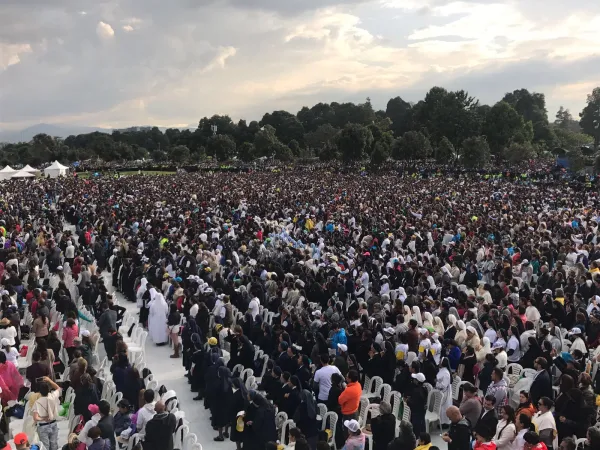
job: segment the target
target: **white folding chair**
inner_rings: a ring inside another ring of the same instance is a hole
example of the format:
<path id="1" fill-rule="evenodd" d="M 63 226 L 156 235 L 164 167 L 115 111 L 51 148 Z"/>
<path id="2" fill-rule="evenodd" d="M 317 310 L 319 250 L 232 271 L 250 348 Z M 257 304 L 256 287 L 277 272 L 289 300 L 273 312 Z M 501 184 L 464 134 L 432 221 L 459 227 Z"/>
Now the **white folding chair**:
<path id="1" fill-rule="evenodd" d="M 425 418 L 426 432 L 429 433 L 430 427 L 432 424 L 437 423 L 441 427 L 441 405 L 443 396 L 442 391 L 437 390 L 432 391 L 433 405 L 431 409 L 428 408 L 426 412 Z"/>

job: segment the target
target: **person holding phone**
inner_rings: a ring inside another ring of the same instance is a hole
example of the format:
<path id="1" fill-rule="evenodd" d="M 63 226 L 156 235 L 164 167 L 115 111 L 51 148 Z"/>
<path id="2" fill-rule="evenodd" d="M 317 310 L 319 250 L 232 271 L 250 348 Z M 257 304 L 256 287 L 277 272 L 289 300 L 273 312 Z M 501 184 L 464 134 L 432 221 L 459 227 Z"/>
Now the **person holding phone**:
<path id="1" fill-rule="evenodd" d="M 58 450 L 58 426 L 56 422 L 56 417 L 60 401 L 61 388 L 48 377 L 45 376 L 42 383 L 39 383 L 39 391 L 41 396 L 34 404 L 32 408 L 32 413 L 35 425 L 36 424 L 39 437 L 45 448 L 49 450 Z"/>

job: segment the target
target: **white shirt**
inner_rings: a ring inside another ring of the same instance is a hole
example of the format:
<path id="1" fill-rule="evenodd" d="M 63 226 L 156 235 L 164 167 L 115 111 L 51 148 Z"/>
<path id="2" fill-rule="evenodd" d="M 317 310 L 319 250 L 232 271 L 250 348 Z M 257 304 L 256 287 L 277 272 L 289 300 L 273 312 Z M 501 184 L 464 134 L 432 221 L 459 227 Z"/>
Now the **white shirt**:
<path id="1" fill-rule="evenodd" d="M 512 443 L 511 450 L 523 450 L 525 443 L 525 441 L 523 437 L 524 435 L 528 430 L 529 429 L 524 429 L 520 431 L 519 431 L 514 440 Z"/>
<path id="2" fill-rule="evenodd" d="M 1 329 L 0 332 L 0 340 L 4 338 L 8 340 L 10 345 L 13 346 L 15 345 L 15 337 L 17 336 L 17 332 L 14 326 L 10 326 L 5 329 Z"/>
<path id="3" fill-rule="evenodd" d="M 488 339 L 490 340 L 490 344 L 492 345 L 496 342 L 497 338 L 497 332 L 492 328 L 490 328 L 486 330 L 484 336 L 489 338 Z"/>
<path id="4" fill-rule="evenodd" d="M 3 349 L 2 350 L 5 354 L 8 362 L 12 363 L 16 367 L 18 368 L 18 362 L 19 352 L 13 347 L 12 346 L 8 352 Z"/>
<path id="5" fill-rule="evenodd" d="M 340 370 L 335 366 L 331 365 L 327 365 L 316 371 L 314 377 L 314 382 L 318 383 L 319 387 L 319 391 L 318 400 L 323 401 L 327 400 L 332 383 L 331 382 L 331 377 L 333 373 L 341 374 Z"/>
<path id="6" fill-rule="evenodd" d="M 514 350 L 513 354 L 508 356 L 508 361 L 512 363 L 513 362 L 517 362 L 520 360 L 521 356 L 520 345 L 519 341 L 515 336 L 511 336 L 507 344 L 507 355 L 509 350 Z"/>
<path id="7" fill-rule="evenodd" d="M 198 304 L 194 304 L 190 309 L 190 316 L 194 317 L 195 318 L 199 310 L 199 306 Z"/>
<path id="8" fill-rule="evenodd" d="M 250 302 L 248 308 L 251 313 L 253 317 L 254 320 L 259 313 L 259 308 L 260 304 L 258 298 L 254 297 Z"/>
<path id="9" fill-rule="evenodd" d="M 65 252 L 65 258 L 70 258 L 68 259 L 74 258 L 75 248 L 73 245 L 70 245 L 66 247 Z"/>

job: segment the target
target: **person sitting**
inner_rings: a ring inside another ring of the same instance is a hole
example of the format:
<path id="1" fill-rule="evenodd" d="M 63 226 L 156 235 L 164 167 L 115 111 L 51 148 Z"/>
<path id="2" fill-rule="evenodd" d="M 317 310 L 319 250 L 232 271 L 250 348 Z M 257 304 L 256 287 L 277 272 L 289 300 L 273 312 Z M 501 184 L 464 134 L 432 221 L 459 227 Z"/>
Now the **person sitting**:
<path id="1" fill-rule="evenodd" d="M 130 427 L 131 423 L 131 417 L 130 404 L 127 399 L 122 399 L 118 404 L 118 410 L 113 419 L 114 429 L 116 435 L 119 436 L 122 432 Z"/>
<path id="2" fill-rule="evenodd" d="M 373 437 L 374 447 L 373 445 L 374 450 L 386 450 L 389 443 L 395 438 L 396 422 L 396 418 L 392 412 L 391 406 L 388 402 L 382 401 L 379 405 L 379 415 L 371 420 L 371 430 Z"/>
<path id="3" fill-rule="evenodd" d="M 88 434 L 89 438 L 92 440 L 92 444 L 87 446 L 87 450 L 111 450 L 111 443 L 109 439 L 100 437 L 103 431 L 97 426 L 91 428 Z"/>

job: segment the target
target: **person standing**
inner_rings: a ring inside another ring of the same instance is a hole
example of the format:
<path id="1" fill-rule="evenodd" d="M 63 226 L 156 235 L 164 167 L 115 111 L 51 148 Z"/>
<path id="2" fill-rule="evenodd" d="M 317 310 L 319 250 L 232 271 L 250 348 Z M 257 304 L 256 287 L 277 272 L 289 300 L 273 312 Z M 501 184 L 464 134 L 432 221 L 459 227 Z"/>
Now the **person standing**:
<path id="1" fill-rule="evenodd" d="M 174 415 L 165 411 L 165 404 L 159 401 L 155 405 L 155 415 L 150 419 L 146 425 L 146 433 L 143 445 L 143 450 L 173 450 L 173 435 L 176 430 L 177 421 Z"/>
<path id="2" fill-rule="evenodd" d="M 314 383 L 318 385 L 318 401 L 322 403 L 326 403 L 328 399 L 329 393 L 332 385 L 331 376 L 335 373 L 342 375 L 338 367 L 329 364 L 329 357 L 326 353 L 320 356 L 322 367 L 315 372 L 314 379 Z"/>
<path id="3" fill-rule="evenodd" d="M 344 391 L 339 396 L 338 400 L 344 420 L 356 419 L 358 416 L 358 411 L 360 404 L 360 400 L 362 393 L 362 388 L 359 382 L 358 383 L 359 377 L 357 370 L 350 370 L 347 377 L 347 385 Z"/>
<path id="4" fill-rule="evenodd" d="M 61 392 L 61 388 L 48 377 L 43 378 L 44 383 L 39 383 L 39 392 L 41 396 L 34 404 L 32 408 L 32 413 L 34 422 L 37 426 L 37 430 L 40 440 L 48 450 L 58 450 L 58 427 L 56 421 L 56 413 L 58 410 Z"/>
<path id="5" fill-rule="evenodd" d="M 470 448 L 471 434 L 471 428 L 467 419 L 463 417 L 458 408 L 454 406 L 450 406 L 446 411 L 446 414 L 450 421 L 450 427 L 448 432 L 443 434 L 442 438 L 448 445 L 448 450 L 464 450 Z"/>
<path id="6" fill-rule="evenodd" d="M 153 342 L 157 345 L 165 345 L 168 340 L 167 317 L 169 312 L 168 307 L 163 295 L 160 293 L 156 293 L 153 300 L 149 304 L 148 331 Z"/>

